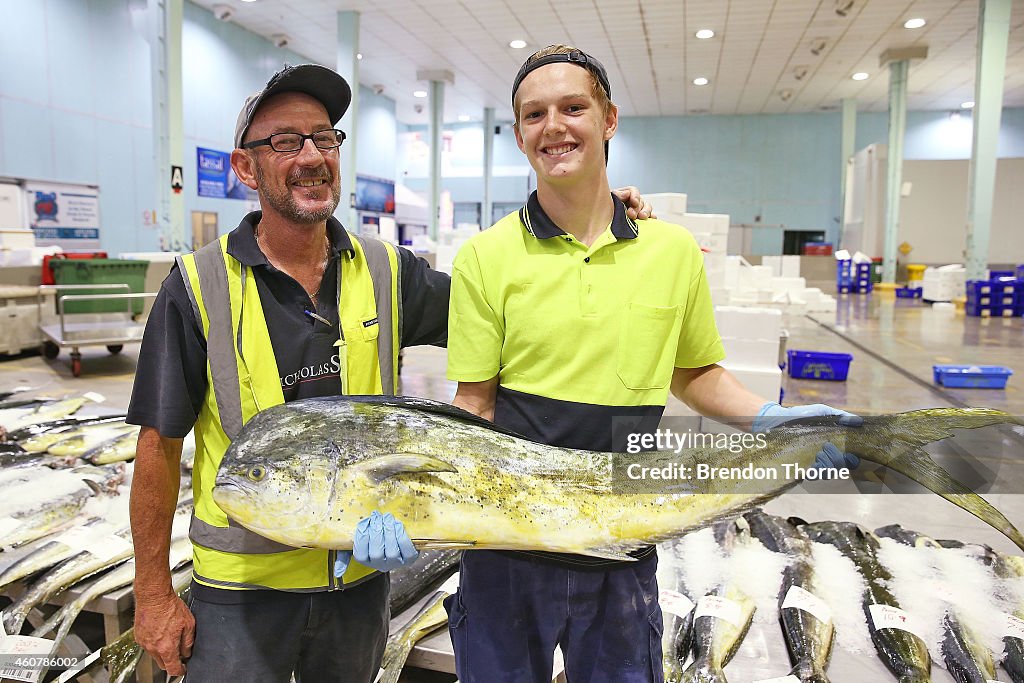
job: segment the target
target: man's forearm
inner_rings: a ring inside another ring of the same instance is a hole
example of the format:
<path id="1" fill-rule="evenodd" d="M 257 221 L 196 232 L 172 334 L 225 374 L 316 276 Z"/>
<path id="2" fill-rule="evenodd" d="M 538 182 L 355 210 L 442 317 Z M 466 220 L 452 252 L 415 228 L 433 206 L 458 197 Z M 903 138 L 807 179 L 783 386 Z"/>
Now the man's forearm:
<path id="1" fill-rule="evenodd" d="M 702 415 L 718 419 L 740 428 L 750 429 L 752 419 L 766 402 L 773 397 L 760 397 L 748 390 L 734 376 L 721 366 L 716 364 L 700 368 L 676 368 L 672 382 L 672 394 Z"/>
<path id="2" fill-rule="evenodd" d="M 170 534 L 180 486 L 180 459 L 183 439 L 162 438 L 155 428 L 143 427 L 139 434 L 130 502 L 130 514 L 136 561 L 135 595 L 137 601 L 165 597 L 172 591 L 169 564 Z"/>

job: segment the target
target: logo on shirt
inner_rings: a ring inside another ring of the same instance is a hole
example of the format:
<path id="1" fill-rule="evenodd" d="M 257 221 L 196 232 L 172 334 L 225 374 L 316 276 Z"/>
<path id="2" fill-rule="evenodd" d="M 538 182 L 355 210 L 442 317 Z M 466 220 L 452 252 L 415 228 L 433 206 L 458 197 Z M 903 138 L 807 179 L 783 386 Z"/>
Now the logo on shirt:
<path id="1" fill-rule="evenodd" d="M 336 376 L 340 374 L 340 357 L 334 354 L 328 362 L 312 364 L 301 368 L 297 371 L 281 377 L 281 382 L 282 388 L 287 389 L 303 382 L 316 380 L 328 376 Z"/>

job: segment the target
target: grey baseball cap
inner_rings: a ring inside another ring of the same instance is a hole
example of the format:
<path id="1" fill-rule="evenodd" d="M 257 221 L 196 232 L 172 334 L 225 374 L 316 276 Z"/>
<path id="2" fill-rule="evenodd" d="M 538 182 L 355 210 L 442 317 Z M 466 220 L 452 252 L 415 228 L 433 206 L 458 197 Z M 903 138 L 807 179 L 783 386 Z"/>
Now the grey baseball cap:
<path id="1" fill-rule="evenodd" d="M 343 77 L 331 69 L 316 64 L 303 64 L 294 66 L 286 66 L 274 74 L 262 90 L 248 97 L 238 116 L 234 136 L 235 147 L 240 148 L 246 133 L 259 106 L 269 97 L 284 92 L 301 92 L 312 96 L 324 105 L 332 125 L 336 125 L 350 105 L 352 94 L 350 85 Z"/>

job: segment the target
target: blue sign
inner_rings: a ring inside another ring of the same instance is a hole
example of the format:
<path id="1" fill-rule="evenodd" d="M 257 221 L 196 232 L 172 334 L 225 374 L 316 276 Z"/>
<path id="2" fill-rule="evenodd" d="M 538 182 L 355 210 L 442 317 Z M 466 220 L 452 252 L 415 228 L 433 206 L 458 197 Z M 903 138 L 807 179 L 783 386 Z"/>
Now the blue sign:
<path id="1" fill-rule="evenodd" d="M 230 164 L 230 153 L 205 148 L 197 147 L 197 191 L 199 196 L 215 198 L 225 198 L 245 200 L 253 200 L 257 198 L 257 192 L 241 183 L 233 171 Z"/>
<path id="2" fill-rule="evenodd" d="M 394 181 L 390 180 L 360 175 L 356 175 L 355 208 L 361 211 L 368 211 L 386 214 L 395 214 L 395 186 Z"/>

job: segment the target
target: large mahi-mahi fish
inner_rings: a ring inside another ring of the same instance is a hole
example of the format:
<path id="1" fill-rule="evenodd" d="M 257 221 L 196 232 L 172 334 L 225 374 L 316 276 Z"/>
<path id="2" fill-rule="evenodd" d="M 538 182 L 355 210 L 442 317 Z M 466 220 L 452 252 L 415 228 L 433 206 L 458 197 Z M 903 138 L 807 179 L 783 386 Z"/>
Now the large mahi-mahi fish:
<path id="1" fill-rule="evenodd" d="M 785 462 L 810 468 L 823 442 L 830 441 L 868 460 L 897 470 L 979 517 L 1024 549 L 1024 537 L 998 510 L 950 477 L 919 447 L 954 435 L 951 430 L 1021 422 L 1017 418 L 996 410 L 939 408 L 873 418 L 861 428 L 841 428 L 834 417 L 795 421 L 768 433 L 766 448 L 735 453 L 723 448 L 692 449 L 680 454 L 657 452 L 626 455 L 559 448 L 533 442 L 444 403 L 412 398 L 352 396 L 294 401 L 267 409 L 249 421 L 224 455 L 213 491 L 214 500 L 231 518 L 257 534 L 293 547 L 349 549 L 357 522 L 375 508 L 400 518 L 417 546 L 543 550 L 625 559 L 629 550 L 675 537 L 773 498 L 798 482 L 782 467 Z M 776 470 L 778 477 L 768 486 L 733 480 L 693 480 L 671 492 L 630 492 L 621 470 L 627 460 L 648 467 L 709 463 L 717 467 L 755 465 Z"/>

